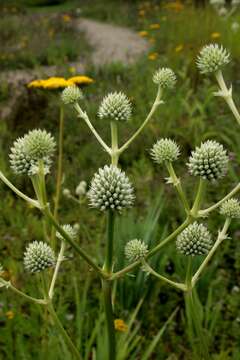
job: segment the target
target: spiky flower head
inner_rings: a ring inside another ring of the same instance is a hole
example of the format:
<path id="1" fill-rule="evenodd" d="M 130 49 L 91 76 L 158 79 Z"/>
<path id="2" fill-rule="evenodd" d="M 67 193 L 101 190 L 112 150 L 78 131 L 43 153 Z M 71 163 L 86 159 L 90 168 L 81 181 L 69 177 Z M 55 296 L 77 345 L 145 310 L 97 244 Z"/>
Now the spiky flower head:
<path id="1" fill-rule="evenodd" d="M 120 92 L 113 92 L 104 97 L 101 104 L 100 105 L 99 109 L 98 114 L 101 119 L 106 118 L 111 120 L 122 121 L 128 121 L 131 116 L 132 111 L 132 107 L 130 101 L 124 93 Z"/>
<path id="2" fill-rule="evenodd" d="M 194 176 L 198 176 L 204 179 L 211 181 L 215 181 L 225 176 L 227 170 L 228 158 L 227 153 L 223 146 L 216 141 L 208 140 L 195 149 L 191 154 L 188 165 L 190 173 Z"/>
<path id="3" fill-rule="evenodd" d="M 83 94 L 81 90 L 75 85 L 72 85 L 67 87 L 62 91 L 61 98 L 64 104 L 73 104 L 77 102 L 83 98 Z"/>
<path id="4" fill-rule="evenodd" d="M 51 134 L 46 132 L 46 130 L 35 129 L 35 130 L 30 131 L 25 135 L 17 139 L 12 146 L 10 156 L 9 154 L 11 167 L 16 174 L 26 174 L 30 176 L 36 174 L 39 169 L 39 163 L 41 160 L 43 165 L 45 174 L 49 172 L 52 162 L 52 158 L 55 150 L 56 144 Z"/>
<path id="5" fill-rule="evenodd" d="M 90 206 L 100 209 L 102 211 L 110 209 L 111 210 L 115 210 L 120 212 L 125 208 L 130 208 L 132 205 L 134 200 L 133 187 L 125 173 L 115 166 L 113 165 L 109 166 L 105 165 L 105 166 L 97 171 L 99 172 L 95 174 L 93 179 L 91 183 L 90 189 L 87 194 L 90 201 Z"/>
<path id="6" fill-rule="evenodd" d="M 63 230 L 74 240 L 77 238 L 77 231 L 74 227 L 69 224 L 66 224 L 62 226 Z M 60 240 L 64 240 L 63 236 L 58 232 L 56 232 L 56 237 L 60 239 Z"/>
<path id="7" fill-rule="evenodd" d="M 229 63 L 230 61 L 230 53 L 225 49 L 217 44 L 209 44 L 211 45 L 204 46 L 200 52 L 199 56 L 198 56 L 196 64 L 200 71 L 200 72 L 204 74 L 217 72 L 219 70 L 225 65 Z"/>
<path id="8" fill-rule="evenodd" d="M 166 161 L 171 162 L 176 161 L 180 154 L 179 146 L 178 146 L 175 141 L 165 138 L 167 139 L 161 139 L 154 144 L 151 150 L 151 154 L 152 158 L 156 163 L 161 164 Z"/>
<path id="9" fill-rule="evenodd" d="M 53 266 L 54 266 L 55 262 L 55 256 L 53 251 L 50 246 L 45 243 L 41 241 L 35 241 L 28 245 L 24 254 L 24 265 L 26 270 L 32 273 L 35 273 L 40 272 L 44 270 Z"/>
<path id="10" fill-rule="evenodd" d="M 171 69 L 167 68 L 161 68 L 155 72 L 153 76 L 153 82 L 158 85 L 162 88 L 172 88 L 175 86 L 176 82 L 176 77 L 174 73 Z"/>
<path id="11" fill-rule="evenodd" d="M 237 199 L 234 198 L 224 201 L 220 208 L 220 214 L 224 215 L 225 217 L 234 218 L 240 218 L 240 203 Z"/>
<path id="12" fill-rule="evenodd" d="M 202 224 L 195 222 L 189 225 L 177 238 L 176 243 L 177 250 L 181 253 L 188 256 L 189 255 L 193 256 L 198 255 L 203 255 L 208 253 L 212 246 L 212 239 L 210 234 L 207 228 Z"/>
<path id="13" fill-rule="evenodd" d="M 148 251 L 148 246 L 141 240 L 137 239 L 133 239 L 126 244 L 125 249 L 125 255 L 128 261 L 131 262 L 138 260 L 145 257 L 147 255 Z"/>

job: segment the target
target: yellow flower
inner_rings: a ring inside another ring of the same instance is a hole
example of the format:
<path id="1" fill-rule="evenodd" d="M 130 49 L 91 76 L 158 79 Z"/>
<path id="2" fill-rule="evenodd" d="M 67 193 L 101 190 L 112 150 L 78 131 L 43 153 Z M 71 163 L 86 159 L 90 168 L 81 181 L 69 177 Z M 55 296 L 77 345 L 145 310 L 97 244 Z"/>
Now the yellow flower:
<path id="1" fill-rule="evenodd" d="M 127 325 L 124 321 L 125 320 L 120 319 L 116 319 L 115 318 L 114 323 L 115 330 L 122 332 L 126 332 L 128 330 L 128 326 Z"/>
<path id="2" fill-rule="evenodd" d="M 63 21 L 66 22 L 70 22 L 71 21 L 71 17 L 67 14 L 64 14 L 62 17 Z"/>
<path id="3" fill-rule="evenodd" d="M 218 32 L 214 32 L 211 34 L 211 38 L 214 39 L 216 39 L 220 37 L 222 35 Z"/>
<path id="4" fill-rule="evenodd" d="M 10 320 L 14 318 L 14 314 L 13 311 L 9 310 L 10 311 L 7 311 L 5 315 L 6 315 L 6 317 Z"/>
<path id="5" fill-rule="evenodd" d="M 180 2 L 182 1 L 178 0 L 174 2 L 172 2 L 164 6 L 164 8 L 176 11 L 177 12 L 182 11 L 184 7 L 184 5 Z"/>
<path id="6" fill-rule="evenodd" d="M 148 32 L 146 31 L 139 31 L 138 34 L 142 37 L 147 37 L 148 36 Z"/>
<path id="7" fill-rule="evenodd" d="M 155 29 L 159 29 L 160 28 L 160 24 L 154 23 L 156 24 L 151 24 L 149 27 L 149 28 L 154 30 Z"/>
<path id="8" fill-rule="evenodd" d="M 70 81 L 77 85 L 88 84 L 90 84 L 94 82 L 95 81 L 91 78 L 87 76 L 75 76 L 68 79 L 68 81 Z"/>
<path id="9" fill-rule="evenodd" d="M 182 51 L 184 47 L 182 44 L 180 44 L 175 48 L 175 52 L 178 53 Z"/>
<path id="10" fill-rule="evenodd" d="M 144 17 L 145 15 L 145 10 L 139 10 L 139 14 L 138 12 L 139 16 Z"/>
<path id="11" fill-rule="evenodd" d="M 152 53 L 148 55 L 148 59 L 153 61 L 157 59 L 158 55 L 159 54 L 155 52 L 153 53 Z"/>

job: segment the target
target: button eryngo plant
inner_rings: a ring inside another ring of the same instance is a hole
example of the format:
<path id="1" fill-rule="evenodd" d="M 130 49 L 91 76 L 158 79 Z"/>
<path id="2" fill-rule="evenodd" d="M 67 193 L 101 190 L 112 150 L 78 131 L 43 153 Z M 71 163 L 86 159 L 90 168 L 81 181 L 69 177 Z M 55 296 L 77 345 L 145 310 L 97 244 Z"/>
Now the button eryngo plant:
<path id="1" fill-rule="evenodd" d="M 26 202 L 40 211 L 46 224 L 51 227 L 51 232 L 57 240 L 56 247 L 42 241 L 36 241 L 27 246 L 24 256 L 24 265 L 27 272 L 39 273 L 36 279 L 42 288 L 43 298 L 39 299 L 23 292 L 2 277 L 2 267 L 0 267 L 0 287 L 9 289 L 27 300 L 46 307 L 66 344 L 75 359 L 82 359 L 78 349 L 62 325 L 54 309 L 54 298 L 56 283 L 65 259 L 65 251 L 67 245 L 88 264 L 89 268 L 96 273 L 101 281 L 105 314 L 105 321 L 107 332 L 107 360 L 114 360 L 118 359 L 114 322 L 114 313 L 112 301 L 112 285 L 133 270 L 143 271 L 183 293 L 185 297 L 187 318 L 196 337 L 192 344 L 197 346 L 197 351 L 201 359 L 209 360 L 208 341 L 205 336 L 196 301 L 196 285 L 222 242 L 228 239 L 228 232 L 231 221 L 240 217 L 240 203 L 234 197 L 240 189 L 240 182 L 228 194 L 209 207 L 203 208 L 205 198 L 204 185 L 213 186 L 217 181 L 219 186 L 223 177 L 228 175 L 228 164 L 229 160 L 225 146 L 213 138 L 198 144 L 191 154 L 189 160 L 185 159 L 185 173 L 192 176 L 190 183 L 197 181 L 197 190 L 193 200 L 187 195 L 190 191 L 186 192 L 181 179 L 176 173 L 174 167 L 180 156 L 180 147 L 173 139 L 163 138 L 158 140 L 148 152 L 154 163 L 154 171 L 168 172 L 167 183 L 162 186 L 174 186 L 177 193 L 184 218 L 181 224 L 153 247 L 139 239 L 125 239 L 126 246 L 122 249 L 127 259 L 128 265 L 116 272 L 116 265 L 119 254 L 116 250 L 115 237 L 115 219 L 122 214 L 123 210 L 129 210 L 134 205 L 135 193 L 127 174 L 119 166 L 119 158 L 142 132 L 163 103 L 162 99 L 167 91 L 171 91 L 176 84 L 176 76 L 170 68 L 161 68 L 153 74 L 153 82 L 157 87 L 155 99 L 146 118 L 125 143 L 120 143 L 118 127 L 129 119 L 134 109 L 126 95 L 121 92 L 114 92 L 104 97 L 97 115 L 99 121 L 109 120 L 111 143 L 107 144 L 94 127 L 82 102 L 83 93 L 75 86 L 67 87 L 62 94 L 62 102 L 75 110 L 78 118 L 86 124 L 102 149 L 109 158 L 109 164 L 101 164 L 88 187 L 85 181 L 77 187 L 76 194 L 79 198 L 75 198 L 67 188 L 63 192 L 67 201 L 73 199 L 82 205 L 80 198 L 85 196 L 89 202 L 89 208 L 99 209 L 99 215 L 106 219 L 105 253 L 103 261 L 96 261 L 96 256 L 92 257 L 78 242 L 76 229 L 69 224 L 65 225 L 61 224 L 48 196 L 46 176 L 53 164 L 53 157 L 56 145 L 53 138 L 46 130 L 34 130 L 16 140 L 10 151 L 10 164 L 15 173 L 30 177 L 36 197 L 32 199 L 16 187 L 0 171 L 0 179 L 13 191 Z M 220 90 L 214 94 L 224 98 L 240 126 L 240 116 L 232 97 L 232 88 L 227 89 L 221 69 L 230 62 L 230 56 L 227 50 L 215 43 L 202 48 L 196 64 L 202 74 L 215 76 Z M 164 246 L 176 243 L 176 256 L 180 256 L 185 270 L 185 277 L 180 282 L 165 276 L 154 269 L 150 259 L 157 253 L 162 252 Z M 216 210 L 215 215 L 224 221 L 222 229 L 208 229 L 207 225 L 202 225 L 201 220 L 207 222 L 210 215 Z M 61 176 L 57 182 L 58 189 L 61 182 Z M 181 153 L 185 154 L 185 150 L 181 148 Z"/>

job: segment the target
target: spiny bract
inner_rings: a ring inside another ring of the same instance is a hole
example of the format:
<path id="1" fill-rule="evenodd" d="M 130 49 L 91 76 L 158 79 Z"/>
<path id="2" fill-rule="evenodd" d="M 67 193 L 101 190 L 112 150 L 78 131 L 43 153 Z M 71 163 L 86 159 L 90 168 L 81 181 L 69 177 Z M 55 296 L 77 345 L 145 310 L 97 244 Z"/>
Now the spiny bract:
<path id="1" fill-rule="evenodd" d="M 200 52 L 196 63 L 201 73 L 211 73 L 216 72 L 222 68 L 222 67 L 230 62 L 230 55 L 228 51 L 221 46 L 217 44 L 209 44 L 211 45 L 204 46 Z"/>
<path id="2" fill-rule="evenodd" d="M 45 243 L 41 241 L 35 241 L 28 245 L 24 254 L 24 265 L 27 271 L 34 273 L 42 271 L 50 267 L 54 266 L 55 262 L 55 256 L 53 251 L 50 246 Z"/>
<path id="3" fill-rule="evenodd" d="M 74 241 L 77 237 L 77 233 L 76 229 L 74 229 L 70 224 L 66 224 L 62 226 L 62 228 Z M 57 238 L 61 239 L 59 240 L 64 240 L 63 236 L 58 232 L 56 234 Z"/>
<path id="4" fill-rule="evenodd" d="M 156 163 L 161 164 L 166 161 L 168 162 L 172 162 L 176 160 L 179 157 L 180 153 L 179 147 L 173 140 L 169 139 L 161 139 L 154 144 L 152 149 L 151 150 L 151 155 L 153 159 Z"/>
<path id="5" fill-rule="evenodd" d="M 232 218 L 240 218 L 240 203 L 237 199 L 234 198 L 224 201 L 220 208 L 220 214 L 221 214 L 227 217 Z"/>
<path id="6" fill-rule="evenodd" d="M 146 256 L 148 252 L 148 248 L 146 244 L 141 240 L 137 239 L 133 239 L 126 244 L 125 249 L 125 255 L 128 261 L 132 262 L 145 257 Z"/>
<path id="7" fill-rule="evenodd" d="M 61 98 L 64 104 L 73 104 L 77 102 L 81 99 L 83 98 L 83 94 L 81 90 L 75 85 L 72 85 L 67 87 L 62 91 Z"/>
<path id="8" fill-rule="evenodd" d="M 111 120 L 122 121 L 127 121 L 131 116 L 132 109 L 131 104 L 129 100 L 125 94 L 121 92 L 113 92 L 104 97 L 101 104 L 99 108 L 98 114 L 101 119 L 106 118 Z"/>
<path id="9" fill-rule="evenodd" d="M 105 165 L 104 168 L 99 169 L 95 175 L 91 183 L 90 189 L 87 194 L 90 201 L 90 206 L 100 209 L 102 211 L 110 209 L 120 211 L 125 208 L 128 208 L 132 206 L 134 199 L 133 188 L 128 178 L 123 171 L 113 165 L 109 166 Z"/>
<path id="10" fill-rule="evenodd" d="M 176 77 L 174 73 L 171 69 L 167 68 L 161 68 L 155 72 L 153 76 L 153 82 L 158 85 L 162 88 L 173 88 L 175 85 L 176 81 Z"/>
<path id="11" fill-rule="evenodd" d="M 210 234 L 206 227 L 202 224 L 197 224 L 199 223 L 195 222 L 194 223 L 190 225 L 177 237 L 176 244 L 177 250 L 181 253 L 185 255 L 189 255 L 193 256 L 198 255 L 203 255 L 208 253 L 212 246 L 212 239 Z"/>
<path id="12" fill-rule="evenodd" d="M 39 161 L 42 161 L 44 169 L 45 174 L 49 172 L 50 167 L 52 163 L 52 158 L 55 150 L 56 144 L 51 134 L 46 132 L 46 130 L 35 129 L 35 130 L 30 131 L 22 137 L 17 139 L 14 143 L 9 156 L 10 160 L 11 167 L 16 174 L 26 174 L 30 176 L 36 174 L 39 169 Z"/>
<path id="13" fill-rule="evenodd" d="M 195 176 L 198 176 L 204 179 L 208 180 L 213 181 L 217 180 L 225 176 L 227 170 L 228 158 L 226 150 L 224 149 L 222 145 L 215 141 L 209 140 L 201 144 L 201 146 L 196 148 L 191 154 L 188 165 L 190 173 Z"/>

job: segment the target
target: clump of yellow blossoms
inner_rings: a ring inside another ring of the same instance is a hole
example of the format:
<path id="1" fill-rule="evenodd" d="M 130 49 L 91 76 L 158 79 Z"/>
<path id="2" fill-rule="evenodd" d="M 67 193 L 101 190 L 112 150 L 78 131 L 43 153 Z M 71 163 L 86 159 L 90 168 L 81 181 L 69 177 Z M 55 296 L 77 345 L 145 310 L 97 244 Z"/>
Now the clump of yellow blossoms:
<path id="1" fill-rule="evenodd" d="M 119 319 L 115 319 L 114 322 L 114 326 L 115 330 L 122 332 L 126 332 L 128 330 L 128 326 L 127 325 L 124 321 L 125 320 Z"/>
<path id="2" fill-rule="evenodd" d="M 86 85 L 91 84 L 94 80 L 91 78 L 87 76 L 75 76 L 70 78 L 66 79 L 62 77 L 51 77 L 47 79 L 41 79 L 35 80 L 31 82 L 27 85 L 29 89 L 30 88 L 35 88 L 50 89 L 55 89 L 64 88 L 73 85 Z"/>

